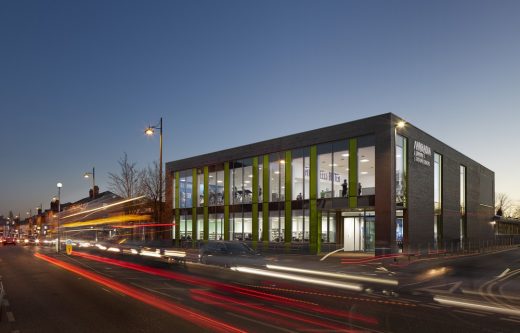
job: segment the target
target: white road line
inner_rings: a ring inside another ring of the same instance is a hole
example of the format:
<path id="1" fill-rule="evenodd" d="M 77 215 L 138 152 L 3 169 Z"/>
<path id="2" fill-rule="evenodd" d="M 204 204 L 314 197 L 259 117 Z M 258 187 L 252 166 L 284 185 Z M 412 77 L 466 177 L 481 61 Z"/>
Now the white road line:
<path id="1" fill-rule="evenodd" d="M 6 315 L 9 322 L 14 322 L 15 320 L 14 316 L 12 312 L 6 312 Z"/>
<path id="2" fill-rule="evenodd" d="M 278 331 L 281 331 L 290 333 L 294 333 L 296 332 L 288 329 L 282 328 L 278 326 L 272 325 L 265 322 L 255 320 L 251 318 L 243 316 L 230 312 L 226 312 L 226 314 L 239 318 L 243 320 L 249 321 L 254 323 L 258 325 L 262 325 Z"/>

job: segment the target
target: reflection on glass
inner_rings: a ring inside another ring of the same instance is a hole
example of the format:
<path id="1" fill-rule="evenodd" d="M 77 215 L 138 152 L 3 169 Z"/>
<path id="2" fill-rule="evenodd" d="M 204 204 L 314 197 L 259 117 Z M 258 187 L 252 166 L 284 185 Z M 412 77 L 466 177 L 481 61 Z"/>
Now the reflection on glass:
<path id="1" fill-rule="evenodd" d="M 406 206 L 406 194 L 407 190 L 406 175 L 407 171 L 406 154 L 407 139 L 402 136 L 397 134 L 395 140 L 396 147 L 395 148 L 396 177 L 395 181 L 396 191 L 396 204 L 399 206 Z"/>

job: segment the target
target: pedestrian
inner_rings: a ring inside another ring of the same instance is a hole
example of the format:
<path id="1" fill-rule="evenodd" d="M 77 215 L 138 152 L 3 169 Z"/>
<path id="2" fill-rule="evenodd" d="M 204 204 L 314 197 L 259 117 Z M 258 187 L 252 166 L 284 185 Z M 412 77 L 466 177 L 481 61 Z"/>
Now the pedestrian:
<path id="1" fill-rule="evenodd" d="M 358 196 L 361 196 L 362 191 L 362 187 L 361 183 L 358 183 Z"/>
<path id="2" fill-rule="evenodd" d="M 348 192 L 348 186 L 347 181 L 345 178 L 344 181 L 342 185 L 342 197 L 346 197 Z"/>

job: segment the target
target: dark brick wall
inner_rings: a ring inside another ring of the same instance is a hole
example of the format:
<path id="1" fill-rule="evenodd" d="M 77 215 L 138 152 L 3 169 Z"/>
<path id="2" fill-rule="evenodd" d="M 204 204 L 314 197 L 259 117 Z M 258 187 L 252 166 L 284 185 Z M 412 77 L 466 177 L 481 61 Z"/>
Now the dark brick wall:
<path id="1" fill-rule="evenodd" d="M 437 152 L 443 156 L 442 174 L 442 236 L 447 248 L 458 245 L 460 237 L 460 165 L 466 166 L 467 182 L 466 202 L 468 237 L 473 242 L 493 239 L 493 231 L 491 223 L 494 213 L 494 202 L 483 202 L 485 198 L 494 198 L 494 173 L 471 159 L 422 131 L 409 124 L 403 129 L 398 132 L 408 138 L 408 222 L 409 241 L 413 251 L 418 247 L 427 248 L 428 245 L 433 246 L 434 202 L 434 172 L 433 153 Z M 425 166 L 413 160 L 415 139 L 427 145 L 432 149 L 432 156 L 428 158 L 432 166 Z M 489 179 L 489 185 L 483 186 L 481 181 L 483 175 Z"/>

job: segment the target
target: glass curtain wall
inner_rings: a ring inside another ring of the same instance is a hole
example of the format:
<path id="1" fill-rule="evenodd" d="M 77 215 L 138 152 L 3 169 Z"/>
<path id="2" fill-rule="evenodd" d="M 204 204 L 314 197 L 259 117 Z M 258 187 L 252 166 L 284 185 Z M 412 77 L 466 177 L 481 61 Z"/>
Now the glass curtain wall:
<path id="1" fill-rule="evenodd" d="M 367 195 L 375 195 L 375 145 L 366 146 L 362 146 L 363 141 L 360 138 L 358 141 L 358 177 L 357 194 L 358 196 Z"/>
<path id="2" fill-rule="evenodd" d="M 204 173 L 203 169 L 197 169 L 197 182 L 198 194 L 197 207 L 203 207 L 204 205 L 204 190 L 205 192 L 204 183 Z"/>
<path id="3" fill-rule="evenodd" d="M 276 211 L 270 211 L 269 214 L 270 238 L 269 240 L 273 242 L 284 242 L 284 237 L 285 227 L 284 220 L 285 222 L 284 210 L 278 210 Z"/>
<path id="4" fill-rule="evenodd" d="M 296 149 L 292 151 L 292 200 L 297 202 L 296 203 L 292 212 L 292 241 L 300 242 L 309 240 L 309 208 L 304 204 L 304 200 L 308 200 L 309 196 L 309 187 L 310 171 L 309 167 L 310 163 L 309 159 L 310 153 L 310 148 L 304 148 L 302 149 Z"/>
<path id="5" fill-rule="evenodd" d="M 318 192 L 320 198 L 347 197 L 348 193 L 348 174 L 349 168 L 348 163 L 349 153 L 347 140 L 342 140 L 336 142 L 323 144 L 317 146 L 318 158 Z"/>
<path id="6" fill-rule="evenodd" d="M 219 165 L 215 166 L 209 166 L 208 181 L 209 192 L 208 199 L 208 206 L 222 206 L 224 203 L 224 169 L 223 165 Z"/>
<path id="7" fill-rule="evenodd" d="M 406 154 L 407 148 L 407 139 L 402 136 L 397 134 L 395 140 L 395 161 L 396 177 L 395 181 L 396 191 L 396 205 L 400 207 L 406 207 L 406 201 L 407 185 L 406 181 L 407 167 Z"/>
<path id="8" fill-rule="evenodd" d="M 332 143 L 325 143 L 317 146 L 318 162 L 318 190 L 319 198 L 331 198 L 333 195 L 333 175 L 332 148 Z"/>
<path id="9" fill-rule="evenodd" d="M 440 240 L 442 236 L 442 155 L 434 152 L 434 243 L 436 247 Z"/>
<path id="10" fill-rule="evenodd" d="M 325 212 L 325 210 L 322 214 L 322 223 L 321 238 L 322 242 L 327 243 L 335 243 L 336 241 L 336 217 L 335 212 Z"/>
<path id="11" fill-rule="evenodd" d="M 251 212 L 246 212 L 244 205 L 252 203 L 252 179 L 253 181 L 252 159 L 245 159 L 230 163 L 230 188 L 231 198 L 230 202 L 235 206 L 230 216 L 232 221 L 230 233 L 231 231 L 230 239 L 237 240 L 251 240 L 252 230 L 252 223 Z"/>
<path id="12" fill-rule="evenodd" d="M 180 208 L 191 208 L 192 206 L 192 175 L 191 170 L 185 170 L 180 172 Z"/>
<path id="13" fill-rule="evenodd" d="M 333 197 L 348 197 L 348 185 L 349 179 L 348 175 L 349 167 L 348 163 L 349 159 L 348 140 L 342 140 L 332 143 L 333 153 L 333 158 L 332 162 L 333 174 Z"/>
<path id="14" fill-rule="evenodd" d="M 466 238 L 466 232 L 467 228 L 466 219 L 466 167 L 462 165 L 460 167 L 460 216 L 461 214 L 460 221 L 460 242 L 462 248 L 463 244 Z"/>
<path id="15" fill-rule="evenodd" d="M 181 214 L 180 229 L 180 236 L 181 240 L 192 240 L 192 218 L 191 214 L 185 213 L 186 214 Z"/>
<path id="16" fill-rule="evenodd" d="M 270 202 L 275 202 L 284 201 L 285 185 L 285 156 L 281 151 L 280 153 L 274 153 L 269 155 L 270 161 L 269 165 L 270 169 L 270 189 Z"/>
<path id="17" fill-rule="evenodd" d="M 223 229 L 224 225 L 223 221 L 224 217 L 223 214 L 210 214 L 209 217 L 209 240 L 222 240 L 223 238 Z"/>

